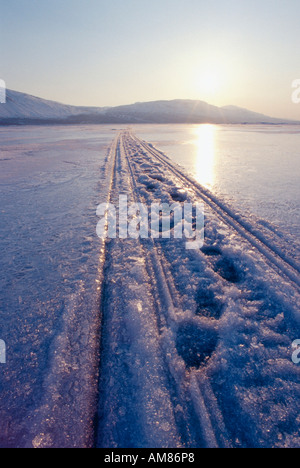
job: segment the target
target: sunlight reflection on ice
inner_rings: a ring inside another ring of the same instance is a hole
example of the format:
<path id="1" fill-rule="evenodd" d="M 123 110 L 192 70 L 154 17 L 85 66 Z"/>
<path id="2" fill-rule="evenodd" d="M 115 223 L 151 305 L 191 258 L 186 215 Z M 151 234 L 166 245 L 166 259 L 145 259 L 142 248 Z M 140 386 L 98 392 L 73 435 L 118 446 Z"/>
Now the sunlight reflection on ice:
<path id="1" fill-rule="evenodd" d="M 208 124 L 204 124 L 199 126 L 195 128 L 195 134 L 197 138 L 194 143 L 196 147 L 195 159 L 196 177 L 197 179 L 202 185 L 210 187 L 214 184 L 215 180 L 214 166 L 215 162 L 215 140 L 216 126 Z"/>

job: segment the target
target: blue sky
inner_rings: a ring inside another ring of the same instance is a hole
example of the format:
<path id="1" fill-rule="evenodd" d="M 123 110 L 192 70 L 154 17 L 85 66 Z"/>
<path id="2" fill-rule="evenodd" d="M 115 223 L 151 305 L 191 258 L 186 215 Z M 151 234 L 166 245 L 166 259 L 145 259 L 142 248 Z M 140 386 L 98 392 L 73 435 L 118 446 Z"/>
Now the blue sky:
<path id="1" fill-rule="evenodd" d="M 183 98 L 204 100 L 217 105 L 233 104 L 280 117 L 300 118 L 300 107 L 291 102 L 292 81 L 300 77 L 299 49 L 300 29 L 300 0 L 213 0 L 0 0 L 0 78 L 5 80 L 9 88 L 67 103 L 82 105 L 108 106 L 150 100 Z"/>

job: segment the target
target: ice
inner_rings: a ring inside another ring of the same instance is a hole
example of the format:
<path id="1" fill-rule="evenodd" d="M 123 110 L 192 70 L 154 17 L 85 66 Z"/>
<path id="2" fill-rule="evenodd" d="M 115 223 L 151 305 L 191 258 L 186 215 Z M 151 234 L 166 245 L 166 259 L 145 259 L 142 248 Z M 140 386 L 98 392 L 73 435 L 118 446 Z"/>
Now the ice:
<path id="1" fill-rule="evenodd" d="M 248 126 L 176 125 L 170 126 L 147 125 L 133 127 L 138 136 L 162 150 L 175 162 L 178 163 L 194 176 L 198 182 L 209 188 L 222 199 L 224 198 L 239 212 L 254 220 L 253 214 L 269 229 L 275 231 L 277 235 L 289 239 L 288 233 L 292 235 L 291 243 L 298 243 L 298 234 L 300 225 L 299 214 L 299 145 L 300 133 L 299 126 L 282 126 L 252 125 Z"/>
<path id="2" fill-rule="evenodd" d="M 1 252 L 0 265 L 0 337 L 7 343 L 7 364 L 1 368 L 0 387 L 0 446 L 8 446 L 37 444 L 41 433 L 45 434 L 39 444 L 63 445 L 67 446 L 86 445 L 90 444 L 90 429 L 94 410 L 92 402 L 97 390 L 92 375 L 99 346 L 95 339 L 98 324 L 97 287 L 100 242 L 96 235 L 95 227 L 97 220 L 95 208 L 105 195 L 106 186 L 99 176 L 114 132 L 108 128 L 99 133 L 98 128 L 72 128 L 68 129 L 35 127 L 25 128 L 0 129 L 1 139 L 1 154 L 9 155 L 8 160 L 1 160 L 0 189 L 1 222 L 0 233 Z"/>
<path id="3" fill-rule="evenodd" d="M 7 364 L 1 364 L 0 391 L 0 447 L 150 447 L 165 448 L 218 447 L 299 447 L 300 368 L 292 361 L 293 343 L 300 335 L 299 296 L 297 258 L 291 255 L 293 249 L 268 220 L 259 222 L 257 217 L 244 216 L 224 198 L 211 194 L 169 159 L 135 137 L 131 132 L 115 130 L 108 126 L 78 127 L 51 127 L 1 128 L 0 179 L 1 224 L 0 231 L 1 254 L 0 265 L 0 339 L 6 343 Z M 175 238 L 172 222 L 170 238 L 98 239 L 96 231 L 98 222 L 97 205 L 109 203 L 118 204 L 120 195 L 127 196 L 129 203 L 144 203 L 148 208 L 154 203 L 179 204 L 199 202 L 200 193 L 205 207 L 205 243 L 196 250 L 187 250 L 186 239 Z"/>

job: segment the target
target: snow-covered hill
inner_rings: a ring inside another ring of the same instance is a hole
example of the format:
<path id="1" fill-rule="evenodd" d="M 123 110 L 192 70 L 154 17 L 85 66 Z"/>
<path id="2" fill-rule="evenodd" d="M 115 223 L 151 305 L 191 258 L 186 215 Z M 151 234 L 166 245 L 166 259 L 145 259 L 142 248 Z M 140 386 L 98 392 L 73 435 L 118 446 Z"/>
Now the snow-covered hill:
<path id="1" fill-rule="evenodd" d="M 220 107 L 214 106 L 202 101 L 190 100 L 173 100 L 171 101 L 160 101 L 141 103 L 136 103 L 132 105 L 122 106 L 111 108 L 107 110 L 106 115 L 112 117 L 122 119 L 127 119 L 131 122 L 159 123 L 213 123 L 220 124 L 225 123 L 240 124 L 247 123 L 251 124 L 258 123 L 266 123 L 273 124 L 282 122 L 285 123 L 286 121 L 269 117 L 264 115 L 252 112 L 248 110 L 233 106 Z"/>
<path id="2" fill-rule="evenodd" d="M 204 123 L 227 124 L 264 124 L 295 123 L 282 119 L 277 119 L 234 106 L 217 107 L 202 101 L 190 100 L 182 100 L 143 102 L 133 104 L 107 108 L 103 107 L 81 107 L 66 105 L 32 96 L 14 91 L 7 90 L 7 103 L 0 105 L 0 124 L 21 123 L 41 123 L 45 121 L 49 123 L 138 123 Z"/>
<path id="3" fill-rule="evenodd" d="M 101 113 L 101 109 L 97 108 L 81 107 L 66 105 L 57 102 L 46 100 L 22 93 L 10 90 L 7 90 L 6 95 L 6 103 L 0 105 L 0 121 L 7 119 L 64 119 L 72 116 L 76 116 L 82 114 Z"/>

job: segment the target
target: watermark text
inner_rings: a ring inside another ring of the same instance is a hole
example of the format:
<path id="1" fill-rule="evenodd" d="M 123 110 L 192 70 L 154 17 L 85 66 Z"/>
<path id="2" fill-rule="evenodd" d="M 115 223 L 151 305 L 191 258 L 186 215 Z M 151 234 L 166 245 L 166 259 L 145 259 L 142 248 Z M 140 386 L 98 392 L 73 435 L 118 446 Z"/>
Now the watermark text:
<path id="1" fill-rule="evenodd" d="M 294 351 L 292 355 L 292 360 L 294 364 L 300 364 L 300 339 L 297 339 L 299 340 L 295 340 L 292 344 L 292 348 L 294 349 Z"/>
<path id="2" fill-rule="evenodd" d="M 142 203 L 133 203 L 129 205 L 127 195 L 119 195 L 119 206 L 109 203 L 103 203 L 98 206 L 97 210 L 97 214 L 101 219 L 97 225 L 97 234 L 100 239 L 116 239 L 117 237 L 121 239 L 149 239 L 147 238 L 157 239 L 161 238 L 168 239 L 172 237 L 176 239 L 186 239 L 186 250 L 198 249 L 202 247 L 204 242 L 204 205 L 200 203 L 196 204 L 175 202 L 171 205 L 164 203 L 152 203 L 150 207 Z"/>
<path id="3" fill-rule="evenodd" d="M 4 340 L 0 340 L 0 364 L 6 364 L 6 344 Z"/>
<path id="4" fill-rule="evenodd" d="M 292 84 L 292 88 L 294 88 L 295 89 L 292 94 L 292 102 L 295 104 L 299 104 L 300 102 L 300 79 L 295 79 Z"/>
<path id="5" fill-rule="evenodd" d="M 0 104 L 5 104 L 6 102 L 6 84 L 4 80 L 0 79 Z"/>

